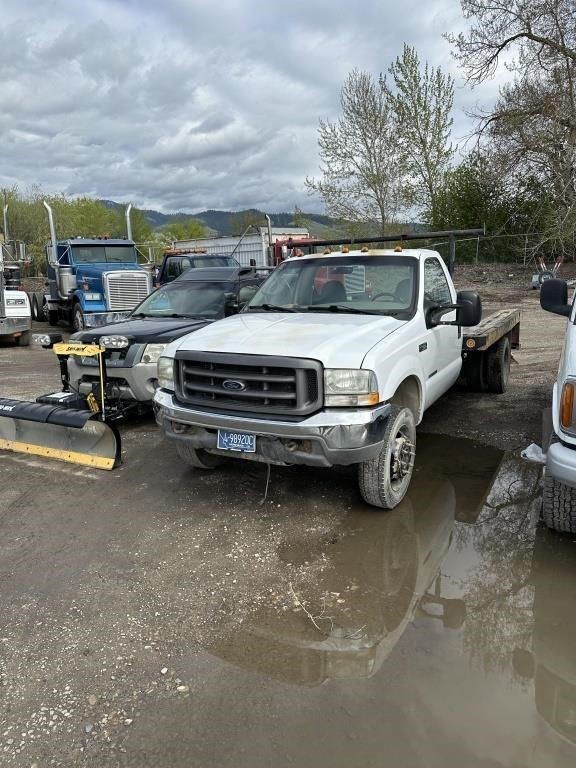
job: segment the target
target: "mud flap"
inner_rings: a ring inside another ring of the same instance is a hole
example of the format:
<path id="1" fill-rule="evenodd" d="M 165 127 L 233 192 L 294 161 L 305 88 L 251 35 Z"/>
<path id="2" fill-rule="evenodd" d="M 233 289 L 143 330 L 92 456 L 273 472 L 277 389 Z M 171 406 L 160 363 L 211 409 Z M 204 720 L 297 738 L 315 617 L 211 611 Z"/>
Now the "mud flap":
<path id="1" fill-rule="evenodd" d="M 98 415 L 87 410 L 70 409 L 62 406 L 0 398 L 0 449 L 50 458 L 99 469 L 112 470 L 119 464 L 121 455 L 121 445 L 120 436 L 115 426 L 98 420 Z"/>

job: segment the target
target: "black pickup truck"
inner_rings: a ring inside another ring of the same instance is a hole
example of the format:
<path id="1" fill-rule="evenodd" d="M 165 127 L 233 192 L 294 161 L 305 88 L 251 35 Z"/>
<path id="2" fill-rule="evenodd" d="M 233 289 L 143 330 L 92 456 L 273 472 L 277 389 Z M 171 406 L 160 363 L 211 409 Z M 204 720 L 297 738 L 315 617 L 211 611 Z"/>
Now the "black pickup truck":
<path id="1" fill-rule="evenodd" d="M 190 269 L 223 268 L 241 268 L 240 262 L 234 257 L 220 254 L 208 253 L 197 249 L 185 250 L 168 250 L 164 255 L 162 262 L 157 269 L 154 281 L 156 287 L 177 279 L 181 274 Z"/>
<path id="2" fill-rule="evenodd" d="M 238 311 L 252 298 L 265 276 L 252 267 L 218 267 L 213 269 L 198 268 L 190 269 L 168 284 L 158 288 L 134 309 L 128 318 L 121 322 L 77 332 L 70 338 L 85 343 L 98 343 L 102 336 L 120 336 L 128 339 L 128 345 L 117 349 L 107 349 L 105 353 L 106 369 L 106 396 L 108 401 L 124 401 L 125 407 L 150 406 L 157 383 L 157 362 L 167 343 Z M 99 386 L 98 358 L 71 356 L 68 361 L 69 383 L 74 390 L 86 395 Z"/>

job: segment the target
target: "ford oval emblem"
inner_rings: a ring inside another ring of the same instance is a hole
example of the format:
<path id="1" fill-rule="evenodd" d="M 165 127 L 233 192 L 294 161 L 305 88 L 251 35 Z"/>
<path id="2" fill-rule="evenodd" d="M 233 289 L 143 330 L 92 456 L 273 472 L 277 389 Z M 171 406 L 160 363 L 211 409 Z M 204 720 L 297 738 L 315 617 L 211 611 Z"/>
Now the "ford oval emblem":
<path id="1" fill-rule="evenodd" d="M 243 391 L 246 389 L 246 385 L 244 382 L 237 380 L 233 380 L 229 379 L 222 382 L 222 387 L 227 390 L 234 391 Z"/>

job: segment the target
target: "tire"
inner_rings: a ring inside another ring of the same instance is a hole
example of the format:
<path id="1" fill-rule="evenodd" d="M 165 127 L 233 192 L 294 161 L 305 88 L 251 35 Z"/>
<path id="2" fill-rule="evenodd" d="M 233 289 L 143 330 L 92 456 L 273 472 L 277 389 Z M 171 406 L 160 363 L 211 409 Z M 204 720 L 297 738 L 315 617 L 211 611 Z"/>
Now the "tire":
<path id="1" fill-rule="evenodd" d="M 29 298 L 31 310 L 31 316 L 33 321 L 36 321 L 40 319 L 39 314 L 39 309 L 36 296 L 30 293 Z"/>
<path id="2" fill-rule="evenodd" d="M 542 511 L 542 518 L 546 526 L 556 531 L 572 534 L 576 533 L 576 489 L 566 485 L 546 474 L 544 480 Z"/>
<path id="3" fill-rule="evenodd" d="M 16 344 L 19 346 L 30 346 L 31 338 L 31 331 L 29 330 L 22 333 L 16 340 Z"/>
<path id="4" fill-rule="evenodd" d="M 33 320 L 40 322 L 45 322 L 46 320 L 43 310 L 43 300 L 44 298 L 42 292 L 36 292 L 31 295 L 31 304 L 32 308 Z"/>
<path id="5" fill-rule="evenodd" d="M 75 332 L 84 330 L 85 328 L 84 318 L 81 306 L 78 303 L 73 306 L 72 326 Z"/>
<path id="6" fill-rule="evenodd" d="M 510 373 L 511 353 L 511 348 L 509 336 L 504 336 L 492 347 L 486 353 L 486 368 L 485 375 L 486 387 L 490 392 L 502 394 L 506 391 L 508 385 Z"/>
<path id="7" fill-rule="evenodd" d="M 372 506 L 387 509 L 395 508 L 403 499 L 409 486 L 414 464 L 415 454 L 416 432 L 413 414 L 408 408 L 393 406 L 388 418 L 383 438 L 383 445 L 379 454 L 374 458 L 359 464 L 359 472 L 358 477 L 360 492 L 364 501 Z"/>
<path id="8" fill-rule="evenodd" d="M 176 449 L 179 457 L 187 464 L 195 468 L 204 469 L 214 469 L 226 463 L 227 459 L 223 457 L 211 454 L 202 449 L 194 449 L 184 442 L 178 441 L 176 444 Z"/>

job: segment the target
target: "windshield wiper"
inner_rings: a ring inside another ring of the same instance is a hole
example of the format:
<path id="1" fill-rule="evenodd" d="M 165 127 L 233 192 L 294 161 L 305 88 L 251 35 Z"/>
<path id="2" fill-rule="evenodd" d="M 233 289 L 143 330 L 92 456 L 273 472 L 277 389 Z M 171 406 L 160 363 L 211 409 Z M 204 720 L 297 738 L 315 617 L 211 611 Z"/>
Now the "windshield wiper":
<path id="1" fill-rule="evenodd" d="M 275 312 L 294 312 L 301 311 L 290 307 L 277 305 L 266 303 L 259 305 L 253 305 L 248 307 L 248 311 L 257 310 L 261 310 Z"/>
<path id="2" fill-rule="evenodd" d="M 170 314 L 162 315 L 158 317 L 178 318 L 189 319 L 203 319 L 201 320 L 207 319 L 203 315 L 197 314 L 175 313 Z"/>
<path id="3" fill-rule="evenodd" d="M 136 318 L 140 319 L 143 318 L 164 318 L 175 319 L 179 318 L 186 319 L 206 319 L 204 316 L 196 314 L 173 313 L 169 314 L 165 313 L 151 314 L 142 313 L 138 313 L 130 316 L 131 319 Z"/>
<path id="4" fill-rule="evenodd" d="M 379 311 L 364 309 L 343 305 L 338 305 L 333 304 L 329 305 L 313 305 L 306 308 L 308 311 L 331 312 L 339 312 L 355 314 L 370 315 L 374 315 L 391 314 L 389 313 L 383 313 Z"/>

